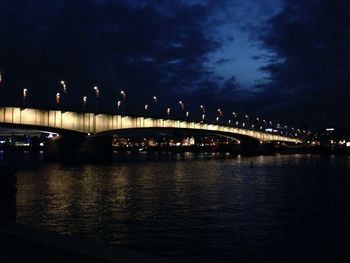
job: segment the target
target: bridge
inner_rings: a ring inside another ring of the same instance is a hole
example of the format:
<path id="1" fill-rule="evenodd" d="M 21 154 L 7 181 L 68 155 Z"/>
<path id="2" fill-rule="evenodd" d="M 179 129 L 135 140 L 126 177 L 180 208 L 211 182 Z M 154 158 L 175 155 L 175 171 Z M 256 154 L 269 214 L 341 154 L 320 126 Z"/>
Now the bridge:
<path id="1" fill-rule="evenodd" d="M 246 136 L 264 142 L 271 142 L 276 141 L 294 143 L 302 143 L 300 139 L 283 135 L 262 131 L 212 123 L 198 122 L 177 119 L 165 118 L 161 118 L 103 113 L 83 112 L 56 110 L 33 108 L 9 107 L 0 107 L 0 124 L 9 126 L 30 127 L 34 129 L 42 130 L 66 132 L 73 132 L 85 134 L 92 134 L 96 135 L 108 132 L 126 129 L 164 128 L 183 129 L 190 129 L 220 133 L 225 134 Z"/>

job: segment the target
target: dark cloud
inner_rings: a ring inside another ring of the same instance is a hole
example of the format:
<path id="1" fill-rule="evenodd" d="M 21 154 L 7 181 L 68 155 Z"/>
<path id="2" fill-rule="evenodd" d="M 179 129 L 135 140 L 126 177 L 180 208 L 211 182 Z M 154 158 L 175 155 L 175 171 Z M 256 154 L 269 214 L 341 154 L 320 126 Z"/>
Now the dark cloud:
<path id="1" fill-rule="evenodd" d="M 221 58 L 215 61 L 216 66 L 217 65 L 220 65 L 228 63 L 232 61 L 232 59 L 226 58 Z"/>
<path id="2" fill-rule="evenodd" d="M 350 19 L 348 11 L 350 7 L 350 2 L 341 0 L 329 1 L 316 1 L 286 0 L 282 11 L 268 22 L 270 26 L 261 38 L 265 47 L 272 51 L 276 54 L 276 58 L 261 69 L 270 74 L 270 83 L 265 86 L 265 93 L 263 97 L 266 112 L 279 111 L 288 118 L 303 120 L 314 126 L 332 125 L 349 126 L 350 118 L 348 111 L 350 92 L 348 88 L 350 64 Z"/>
<path id="3" fill-rule="evenodd" d="M 232 76 L 234 77 L 232 77 L 228 79 L 224 82 L 224 92 L 229 92 L 229 93 L 233 92 L 238 88 L 238 84 L 236 78 L 236 77 Z"/>
<path id="4" fill-rule="evenodd" d="M 0 31 L 2 35 L 0 43 L 0 68 L 4 73 L 4 84 L 9 88 L 6 93 L 8 101 L 17 102 L 23 88 L 28 88 L 28 102 L 39 103 L 47 105 L 54 102 L 54 97 L 59 88 L 59 79 L 67 80 L 71 102 L 85 95 L 93 96 L 92 85 L 99 85 L 101 92 L 101 105 L 114 106 L 117 95 L 122 88 L 128 91 L 129 101 L 129 110 L 135 109 L 135 103 L 142 99 L 151 98 L 155 93 L 165 99 L 172 94 L 176 94 L 191 87 L 208 72 L 204 64 L 208 53 L 218 48 L 220 44 L 213 37 L 208 35 L 205 29 L 209 18 L 208 8 L 198 4 L 187 5 L 182 3 L 155 1 L 142 3 L 138 1 L 87 1 L 83 0 L 65 1 L 36 1 L 32 0 L 23 2 L 11 1 L 0 1 Z"/>

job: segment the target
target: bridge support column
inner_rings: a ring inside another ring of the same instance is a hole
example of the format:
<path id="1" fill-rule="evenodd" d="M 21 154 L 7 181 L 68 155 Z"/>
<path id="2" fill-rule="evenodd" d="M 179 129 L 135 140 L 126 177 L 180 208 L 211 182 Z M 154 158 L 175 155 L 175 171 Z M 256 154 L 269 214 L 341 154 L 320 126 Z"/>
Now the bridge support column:
<path id="1" fill-rule="evenodd" d="M 57 137 L 52 138 L 47 140 L 45 144 L 44 153 L 45 158 L 51 160 L 68 161 L 79 162 L 108 162 L 112 160 L 112 141 L 110 136 L 94 136 L 78 135 L 64 135 Z"/>

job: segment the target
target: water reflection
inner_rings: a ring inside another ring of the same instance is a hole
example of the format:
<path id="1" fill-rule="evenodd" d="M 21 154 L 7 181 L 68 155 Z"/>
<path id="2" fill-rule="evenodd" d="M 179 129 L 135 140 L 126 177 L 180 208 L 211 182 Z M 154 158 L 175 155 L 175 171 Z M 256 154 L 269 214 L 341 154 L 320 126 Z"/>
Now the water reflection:
<path id="1" fill-rule="evenodd" d="M 55 163 L 42 163 L 36 167 L 24 168 L 18 174 L 18 220 L 21 222 L 80 237 L 129 247 L 188 262 L 198 261 L 211 262 L 221 261 L 284 262 L 302 261 L 302 253 L 315 259 L 329 259 L 337 252 L 341 253 L 344 242 L 350 242 L 349 209 L 350 162 L 348 157 L 333 158 L 309 155 L 291 155 L 244 157 L 240 156 L 225 156 L 221 158 L 208 158 L 208 155 L 185 154 L 166 155 L 167 160 L 179 159 L 185 161 L 164 161 L 163 157 L 157 156 L 161 161 L 151 161 L 151 157 L 143 156 L 148 162 L 118 162 L 108 165 L 63 165 Z M 329 250 L 320 250 L 325 245 Z M 252 161 L 254 168 L 249 168 Z"/>

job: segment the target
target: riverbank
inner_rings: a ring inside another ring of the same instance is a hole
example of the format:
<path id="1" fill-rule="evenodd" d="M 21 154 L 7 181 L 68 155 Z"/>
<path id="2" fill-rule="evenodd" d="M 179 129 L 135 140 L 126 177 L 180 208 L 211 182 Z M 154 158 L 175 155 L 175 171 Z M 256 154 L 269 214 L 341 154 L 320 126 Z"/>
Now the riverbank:
<path id="1" fill-rule="evenodd" d="M 148 147 L 150 146 L 141 147 L 137 146 L 129 147 L 113 147 L 112 150 L 115 153 L 122 153 L 120 154 L 130 153 L 134 155 L 140 153 L 144 154 L 147 153 L 188 153 L 225 153 L 233 155 L 247 155 L 251 156 L 258 155 L 291 154 L 310 154 L 333 155 L 339 155 L 350 156 L 350 147 L 313 147 L 302 145 L 289 146 L 274 144 L 269 145 L 260 145 L 254 148 L 244 148 L 237 145 L 199 146 L 164 146 L 160 147 L 156 146 Z M 38 153 L 42 153 L 45 158 L 45 149 L 42 147 L 21 146 L 23 147 L 7 146 L 0 146 L 0 153 L 23 152 Z"/>

